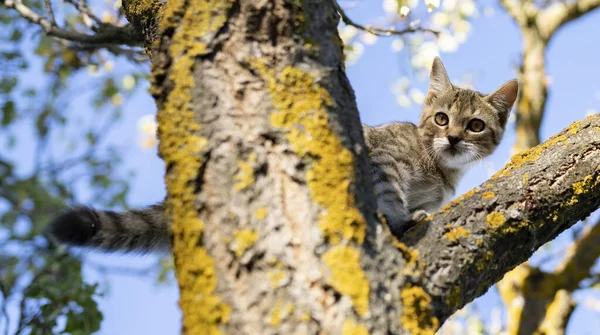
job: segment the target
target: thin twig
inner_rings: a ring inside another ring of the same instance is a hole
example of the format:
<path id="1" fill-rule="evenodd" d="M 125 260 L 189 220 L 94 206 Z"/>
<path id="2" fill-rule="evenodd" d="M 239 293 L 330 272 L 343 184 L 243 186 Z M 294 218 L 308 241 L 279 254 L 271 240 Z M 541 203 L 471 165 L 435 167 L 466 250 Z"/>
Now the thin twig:
<path id="1" fill-rule="evenodd" d="M 409 33 L 418 32 L 428 32 L 433 34 L 437 36 L 439 33 L 439 31 L 427 28 L 419 27 L 409 27 L 402 30 L 380 28 L 362 25 L 357 23 L 350 18 L 348 16 L 338 3 L 335 0 L 334 2 L 336 9 L 340 15 L 343 22 L 347 25 L 352 26 L 359 29 L 370 33 L 377 36 L 381 36 L 404 35 Z"/>
<path id="2" fill-rule="evenodd" d="M 9 335 L 10 323 L 10 316 L 7 310 L 8 298 L 8 296 L 4 296 L 2 305 L 0 308 L 0 310 L 5 321 L 5 324 L 4 335 Z"/>
<path id="3" fill-rule="evenodd" d="M 90 267 L 100 274 L 112 274 L 124 276 L 131 276 L 147 278 L 157 272 L 157 269 L 160 265 L 160 261 L 143 268 L 126 267 L 114 266 L 109 266 L 94 262 L 87 259 L 85 261 L 85 265 Z"/>
<path id="4" fill-rule="evenodd" d="M 135 46 L 139 46 L 143 45 L 143 38 L 129 25 L 123 27 L 119 27 L 107 24 L 103 24 L 101 31 L 93 35 L 70 31 L 65 30 L 53 25 L 46 18 L 42 17 L 23 4 L 21 0 L 3 0 L 4 5 L 9 8 L 16 10 L 21 16 L 31 22 L 40 26 L 48 35 L 67 40 L 84 44 L 102 44 L 121 44 Z"/>
<path id="5" fill-rule="evenodd" d="M 87 7 L 83 1 L 65 0 L 64 1 L 71 4 L 82 14 L 87 16 L 99 25 L 101 25 L 105 24 L 99 17 L 93 14 L 91 10 Z"/>
<path id="6" fill-rule="evenodd" d="M 51 0 L 44 0 L 45 6 L 49 16 L 50 16 L 50 22 L 53 26 L 57 26 L 55 17 L 53 9 L 52 10 Z"/>

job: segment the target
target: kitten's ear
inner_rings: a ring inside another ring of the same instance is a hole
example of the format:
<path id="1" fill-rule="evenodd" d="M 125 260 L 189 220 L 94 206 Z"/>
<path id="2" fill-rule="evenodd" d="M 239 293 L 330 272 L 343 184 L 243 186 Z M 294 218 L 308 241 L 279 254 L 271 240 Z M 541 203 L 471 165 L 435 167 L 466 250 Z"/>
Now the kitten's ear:
<path id="1" fill-rule="evenodd" d="M 516 79 L 508 81 L 495 91 L 484 98 L 503 116 L 502 120 L 505 121 L 517 97 L 518 91 L 518 83 Z"/>
<path id="2" fill-rule="evenodd" d="M 429 93 L 431 93 L 435 96 L 440 96 L 444 94 L 448 90 L 452 89 L 452 85 L 448 77 L 447 73 L 443 64 L 439 57 L 435 57 L 432 67 L 430 78 Z"/>

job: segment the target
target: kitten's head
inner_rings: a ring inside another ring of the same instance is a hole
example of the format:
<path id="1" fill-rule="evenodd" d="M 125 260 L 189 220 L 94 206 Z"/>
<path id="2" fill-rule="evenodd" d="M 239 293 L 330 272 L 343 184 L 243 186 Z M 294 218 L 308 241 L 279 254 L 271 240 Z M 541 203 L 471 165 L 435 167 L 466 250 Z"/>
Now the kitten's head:
<path id="1" fill-rule="evenodd" d="M 419 123 L 419 131 L 425 141 L 428 151 L 432 153 L 439 163 L 446 167 L 456 169 L 462 169 L 468 164 L 490 155 L 499 144 L 504 132 L 509 113 L 517 97 L 518 85 L 516 80 L 511 80 L 505 83 L 493 93 L 486 95 L 467 89 L 458 88 L 451 84 L 445 69 L 440 59 L 436 57 L 433 64 L 430 79 L 430 86 Z"/>

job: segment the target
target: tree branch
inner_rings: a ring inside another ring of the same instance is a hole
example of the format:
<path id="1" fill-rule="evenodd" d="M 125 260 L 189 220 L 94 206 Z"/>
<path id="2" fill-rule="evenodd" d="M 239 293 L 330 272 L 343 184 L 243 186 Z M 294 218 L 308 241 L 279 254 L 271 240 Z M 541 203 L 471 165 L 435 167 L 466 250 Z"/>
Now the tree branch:
<path id="1" fill-rule="evenodd" d="M 334 5 L 342 20 L 345 24 L 367 32 L 377 36 L 390 36 L 394 35 L 398 36 L 403 35 L 410 33 L 417 32 L 428 32 L 433 34 L 437 36 L 439 33 L 439 31 L 421 27 L 414 27 L 410 26 L 402 30 L 386 29 L 362 25 L 357 23 L 350 18 L 336 1 L 334 1 Z"/>
<path id="2" fill-rule="evenodd" d="M 4 5 L 9 8 L 16 10 L 21 16 L 31 22 L 40 26 L 47 35 L 74 42 L 91 45 L 121 45 L 140 46 L 144 41 L 138 33 L 129 25 L 122 27 L 106 24 L 101 25 L 97 30 L 96 34 L 90 35 L 78 32 L 70 31 L 60 28 L 47 19 L 39 15 L 22 3 L 22 0 L 3 0 Z"/>
<path id="3" fill-rule="evenodd" d="M 547 312 L 539 328 L 539 334 L 553 334 L 560 335 L 564 334 L 571 315 L 574 310 L 576 304 L 570 292 L 566 290 L 558 290 L 552 302 L 547 307 Z"/>
<path id="4" fill-rule="evenodd" d="M 536 20 L 536 24 L 540 31 L 540 34 L 546 39 L 550 39 L 557 30 L 565 24 L 599 7 L 600 7 L 600 0 L 579 0 L 574 2 L 558 1 L 539 13 Z"/>
<path id="5" fill-rule="evenodd" d="M 67 0 L 64 1 L 68 3 L 69 3 L 75 7 L 77 11 L 78 11 L 83 15 L 87 16 L 88 17 L 99 25 L 100 25 L 104 24 L 101 19 L 94 14 L 92 12 L 87 6 L 85 6 L 83 1 Z"/>
<path id="6" fill-rule="evenodd" d="M 442 321 L 459 308 L 485 292 L 507 272 L 529 258 L 535 250 L 575 223 L 585 218 L 600 206 L 600 115 L 596 114 L 574 124 L 540 145 L 513 157 L 510 163 L 488 181 L 449 204 L 409 231 L 402 241 L 418 252 L 420 267 L 422 271 L 421 283 L 433 297 L 436 314 Z"/>
<path id="7" fill-rule="evenodd" d="M 516 21 L 519 26 L 525 26 L 528 19 L 528 16 L 526 12 L 522 3 L 516 0 L 500 0 L 500 4 L 504 7 L 508 14 Z"/>
<path id="8" fill-rule="evenodd" d="M 600 254 L 600 222 L 597 222 L 593 227 L 589 227 L 582 233 L 582 237 L 571 245 L 567 253 L 567 257 L 556 270 L 554 273 L 560 288 L 571 292 L 579 288 L 579 283 L 590 276 L 590 272 Z"/>

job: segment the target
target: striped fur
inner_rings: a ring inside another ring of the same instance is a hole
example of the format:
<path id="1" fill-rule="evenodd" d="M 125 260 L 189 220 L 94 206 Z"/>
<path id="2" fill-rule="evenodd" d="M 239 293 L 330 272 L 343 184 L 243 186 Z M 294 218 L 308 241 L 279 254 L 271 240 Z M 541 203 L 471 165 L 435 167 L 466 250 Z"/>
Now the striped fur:
<path id="1" fill-rule="evenodd" d="M 130 210 L 125 212 L 103 211 L 93 209 L 86 207 L 71 208 L 55 218 L 48 228 L 47 232 L 61 242 L 76 246 L 89 247 L 107 251 L 139 252 L 160 251 L 168 251 L 170 247 L 170 235 L 168 229 L 168 224 L 164 217 L 162 203 L 138 210 Z"/>
<path id="2" fill-rule="evenodd" d="M 456 87 L 450 83 L 445 69 L 440 59 L 436 58 L 433 64 L 430 80 L 430 86 L 418 125 L 397 122 L 375 127 L 363 126 L 366 144 L 370 151 L 372 177 L 378 200 L 378 208 L 382 213 L 394 234 L 400 236 L 415 223 L 450 200 L 454 193 L 460 179 L 464 175 L 469 164 L 482 159 L 493 153 L 502 138 L 509 113 L 516 99 L 518 88 L 517 81 L 510 80 L 489 96 L 470 90 Z M 481 120 L 485 126 L 482 131 L 475 132 L 468 126 L 473 119 Z M 441 125 L 435 122 L 436 114 L 441 112 L 447 116 L 447 124 Z M 452 145 L 451 139 L 459 140 Z"/>
<path id="3" fill-rule="evenodd" d="M 506 83 L 493 93 L 487 96 L 474 91 L 458 88 L 451 84 L 441 61 L 436 57 L 431 73 L 430 87 L 418 125 L 397 122 L 375 127 L 364 125 L 363 130 L 367 147 L 370 153 L 372 178 L 378 199 L 378 208 L 384 215 L 392 231 L 399 236 L 414 223 L 449 200 L 454 193 L 456 187 L 468 164 L 491 154 L 500 142 L 510 110 L 516 98 L 518 84 L 514 80 Z M 170 246 L 170 236 L 167 222 L 164 217 L 162 203 L 140 210 L 132 210 L 122 213 L 96 210 L 83 207 L 72 209 L 55 218 L 47 231 L 59 241 L 71 245 L 96 248 L 108 251 L 141 251 L 168 250 Z M 465 128 L 474 117 L 485 122 L 486 129 L 476 134 Z M 445 127 L 435 123 L 435 114 L 441 111 L 447 114 L 449 121 Z M 453 147 L 449 142 L 449 136 L 456 136 L 463 139 Z"/>

